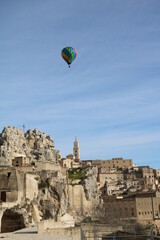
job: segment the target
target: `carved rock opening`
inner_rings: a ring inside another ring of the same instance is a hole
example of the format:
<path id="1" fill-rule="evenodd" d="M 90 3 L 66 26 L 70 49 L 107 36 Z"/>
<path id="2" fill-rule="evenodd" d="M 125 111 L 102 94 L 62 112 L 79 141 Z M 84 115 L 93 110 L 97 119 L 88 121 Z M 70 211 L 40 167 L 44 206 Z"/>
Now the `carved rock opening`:
<path id="1" fill-rule="evenodd" d="M 7 209 L 3 214 L 1 221 L 1 231 L 2 233 L 9 232 L 13 232 L 19 230 L 23 228 L 25 228 L 24 219 L 22 215 L 15 212 L 13 212 L 9 209 Z"/>

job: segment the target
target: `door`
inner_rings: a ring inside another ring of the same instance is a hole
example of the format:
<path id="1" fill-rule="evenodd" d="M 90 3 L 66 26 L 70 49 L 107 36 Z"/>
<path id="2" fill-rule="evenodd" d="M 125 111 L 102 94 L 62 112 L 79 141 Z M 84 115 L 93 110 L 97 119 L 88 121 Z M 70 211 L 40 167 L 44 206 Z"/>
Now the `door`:
<path id="1" fill-rule="evenodd" d="M 1 201 L 6 202 L 6 191 L 1 191 Z"/>

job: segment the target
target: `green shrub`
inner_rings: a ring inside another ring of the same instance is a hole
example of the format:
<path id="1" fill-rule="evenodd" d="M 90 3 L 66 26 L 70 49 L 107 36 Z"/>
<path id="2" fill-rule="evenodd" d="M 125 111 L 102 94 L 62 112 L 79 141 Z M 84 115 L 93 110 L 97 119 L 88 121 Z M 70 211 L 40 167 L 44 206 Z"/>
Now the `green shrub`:
<path id="1" fill-rule="evenodd" d="M 81 179 L 81 180 L 86 178 L 86 175 L 84 171 L 82 170 L 84 169 L 78 168 L 76 169 L 69 169 L 68 174 L 69 179 L 73 180 L 80 179 Z"/>

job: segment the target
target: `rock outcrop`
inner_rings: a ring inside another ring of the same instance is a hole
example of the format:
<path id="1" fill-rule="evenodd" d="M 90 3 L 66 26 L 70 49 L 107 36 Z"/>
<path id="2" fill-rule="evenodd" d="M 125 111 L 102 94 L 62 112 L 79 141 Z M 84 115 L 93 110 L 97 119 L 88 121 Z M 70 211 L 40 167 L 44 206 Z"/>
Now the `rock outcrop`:
<path id="1" fill-rule="evenodd" d="M 39 172 L 39 192 L 37 202 L 39 209 L 42 213 L 43 219 L 53 219 L 57 221 L 59 217 L 66 213 L 68 205 L 67 196 L 67 186 L 66 179 L 60 172 L 48 171 L 41 171 L 43 172 Z"/>
<path id="2" fill-rule="evenodd" d="M 97 167 L 88 167 L 86 170 L 86 177 L 83 182 L 83 186 L 85 191 L 86 197 L 86 199 L 92 201 L 95 205 L 99 204 L 100 198 L 99 199 L 100 195 L 100 191 L 98 189 L 97 180 L 98 172 Z"/>
<path id="3" fill-rule="evenodd" d="M 5 127 L 0 135 L 0 164 L 3 164 L 4 161 L 11 165 L 11 162 L 14 157 L 19 156 L 23 156 L 27 158 L 31 164 L 32 160 L 34 162 L 39 160 L 56 162 L 60 159 L 60 154 L 59 150 L 57 150 L 56 151 L 54 142 L 51 136 L 48 136 L 44 133 L 36 129 L 32 130 L 28 130 L 25 134 L 23 130 L 12 127 Z"/>

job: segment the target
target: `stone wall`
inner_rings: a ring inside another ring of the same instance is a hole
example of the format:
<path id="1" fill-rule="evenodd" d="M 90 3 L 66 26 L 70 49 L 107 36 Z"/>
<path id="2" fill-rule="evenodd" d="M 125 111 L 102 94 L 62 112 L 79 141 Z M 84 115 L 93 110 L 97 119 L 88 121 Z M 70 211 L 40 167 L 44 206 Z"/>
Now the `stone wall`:
<path id="1" fill-rule="evenodd" d="M 139 221 L 151 221 L 160 219 L 160 199 L 159 197 L 155 197 L 152 196 L 148 197 L 137 197 L 136 200 L 137 219 Z"/>
<path id="2" fill-rule="evenodd" d="M 49 221 L 44 221 L 39 223 L 38 226 L 38 233 L 41 234 L 54 234 L 54 235 L 53 239 L 57 239 L 59 240 L 61 239 L 66 240 L 71 239 L 77 240 L 81 240 L 81 228 L 79 227 L 75 227 L 65 228 L 63 223 L 59 222 L 55 222 L 52 220 L 47 220 Z"/>
<path id="3" fill-rule="evenodd" d="M 50 161 L 37 161 L 35 165 L 37 171 L 47 170 L 60 171 L 61 170 L 61 166 L 58 164 L 56 164 Z"/>
<path id="4" fill-rule="evenodd" d="M 17 201 L 18 197 L 18 188 L 17 177 L 16 170 L 13 168 L 9 166 L 4 166 L 0 168 L 0 200 L 3 202 L 13 202 Z"/>
<path id="5" fill-rule="evenodd" d="M 119 225 L 114 226 L 108 225 L 96 224 L 98 225 L 88 224 L 81 224 L 82 230 L 86 238 L 86 239 L 90 240 L 101 239 L 100 237 L 101 237 L 107 234 L 110 234 L 117 231 L 122 231 L 123 229 L 123 227 Z M 99 239 L 98 237 L 99 235 Z"/>
<path id="6" fill-rule="evenodd" d="M 81 237 L 81 229 L 78 227 L 74 227 L 76 228 L 65 228 L 51 229 L 47 229 L 45 233 L 48 234 L 54 234 L 54 237 L 51 239 L 56 240 L 79 240 L 83 239 Z"/>
<path id="7" fill-rule="evenodd" d="M 92 202 L 87 200 L 86 197 L 85 192 L 83 186 L 79 184 L 75 185 L 71 184 L 73 185 L 69 185 L 68 191 L 69 195 L 69 205 L 72 210 L 77 212 L 78 215 L 82 215 L 83 216 L 87 214 L 87 213 L 89 214 L 92 208 Z"/>
<path id="8" fill-rule="evenodd" d="M 118 199 L 114 196 L 110 196 L 112 197 L 106 197 L 104 200 L 104 208 L 103 208 L 101 216 L 103 220 L 107 223 L 113 224 L 113 223 L 117 224 L 120 220 L 121 219 L 129 218 L 132 219 L 136 218 L 136 203 L 134 198 L 122 198 Z"/>
<path id="9" fill-rule="evenodd" d="M 30 201 L 34 199 L 35 198 L 37 198 L 38 194 L 38 181 L 36 179 L 36 174 L 34 174 L 26 173 L 25 178 L 25 183 L 26 187 L 25 192 L 26 195 L 25 198 L 28 198 Z"/>

